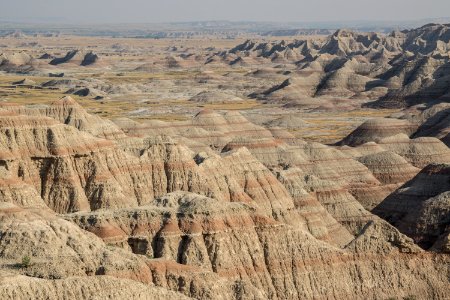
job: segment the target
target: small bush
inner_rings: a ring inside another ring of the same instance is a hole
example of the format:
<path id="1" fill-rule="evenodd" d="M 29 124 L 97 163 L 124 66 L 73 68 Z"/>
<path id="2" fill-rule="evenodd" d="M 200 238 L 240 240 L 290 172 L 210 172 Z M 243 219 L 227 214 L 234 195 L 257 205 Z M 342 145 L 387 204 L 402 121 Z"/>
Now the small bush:
<path id="1" fill-rule="evenodd" d="M 30 257 L 26 255 L 22 257 L 22 259 L 21 264 L 20 264 L 22 268 L 28 268 L 31 264 L 31 257 Z"/>

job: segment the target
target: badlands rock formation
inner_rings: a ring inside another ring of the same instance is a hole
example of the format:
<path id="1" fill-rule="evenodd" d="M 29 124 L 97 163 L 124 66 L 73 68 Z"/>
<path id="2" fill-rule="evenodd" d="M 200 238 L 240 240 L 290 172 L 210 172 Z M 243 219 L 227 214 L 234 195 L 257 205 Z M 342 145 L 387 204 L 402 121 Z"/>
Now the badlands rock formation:
<path id="1" fill-rule="evenodd" d="M 422 136 L 431 136 L 436 137 L 443 141 L 447 146 L 450 145 L 449 132 L 450 134 L 450 107 L 448 103 L 441 103 L 432 106 L 422 111 L 418 115 L 414 115 L 410 117 L 414 120 L 420 125 L 418 129 L 413 135 L 419 137 Z"/>
<path id="2" fill-rule="evenodd" d="M 417 116 L 410 121 L 403 119 L 390 118 L 369 120 L 362 124 L 341 141 L 337 145 L 345 145 L 338 148 L 343 152 L 356 159 L 367 167 L 371 172 L 384 186 L 384 191 L 383 196 L 372 199 L 362 196 L 358 198 L 367 209 L 371 209 L 378 205 L 383 198 L 387 196 L 402 184 L 413 178 L 420 170 L 433 163 L 450 163 L 450 153 L 448 147 L 441 141 L 434 137 L 417 137 L 423 129 L 419 125 Z"/>
<path id="3" fill-rule="evenodd" d="M 47 53 L 39 56 L 35 56 L 25 51 L 11 51 L 3 53 L 0 52 L 0 71 L 3 71 L 11 73 L 28 74 L 39 73 L 44 74 L 51 70 L 61 67 L 93 66 L 105 66 L 105 62 L 96 54 L 91 51 L 72 50 L 62 57 L 54 57 Z"/>
<path id="4" fill-rule="evenodd" d="M 232 95 L 220 92 L 203 91 L 188 100 L 190 101 L 202 103 L 222 103 L 229 102 L 242 101 L 244 100 L 240 98 Z"/>
<path id="5" fill-rule="evenodd" d="M 14 53 L 0 53 L 0 70 L 10 72 L 17 72 L 30 71 L 34 69 L 35 62 L 32 57 L 28 54 L 24 52 L 18 52 Z"/>
<path id="6" fill-rule="evenodd" d="M 254 65 L 261 64 L 282 66 L 290 71 L 280 78 L 279 74 L 268 75 L 275 83 L 269 88 L 265 87 L 250 94 L 251 97 L 268 102 L 285 103 L 301 107 L 307 106 L 311 107 L 324 106 L 329 108 L 344 105 L 335 101 L 346 99 L 347 106 L 350 99 L 357 100 L 371 107 L 406 107 L 421 103 L 432 103 L 449 101 L 449 70 L 450 28 L 448 24 L 428 24 L 416 29 L 400 31 L 395 31 L 388 35 L 355 32 L 347 30 L 339 30 L 324 39 L 308 39 L 302 40 L 261 42 L 248 40 L 229 50 L 215 53 L 206 62 L 223 63 L 230 65 L 238 64 Z M 248 76 L 260 76 L 258 71 Z"/>
<path id="7" fill-rule="evenodd" d="M 92 52 L 86 52 L 78 50 L 74 50 L 67 52 L 67 54 L 63 57 L 55 58 L 48 62 L 52 65 L 66 64 L 70 64 L 84 66 L 88 66 L 96 63 L 99 59 L 98 55 Z"/>
<path id="8" fill-rule="evenodd" d="M 406 120 L 401 120 L 393 118 L 392 119 L 386 118 L 382 118 L 378 119 L 371 119 L 365 122 L 361 125 L 346 137 L 341 143 L 343 145 L 356 146 L 370 142 L 377 142 L 387 137 L 394 136 L 400 134 L 404 134 L 410 136 L 416 131 L 417 127 Z"/>
<path id="9" fill-rule="evenodd" d="M 374 213 L 378 214 L 400 229 L 399 230 L 411 237 L 422 247 L 444 252 L 449 253 L 449 228 L 450 224 L 449 187 L 449 165 L 445 164 L 432 164 L 423 169 L 420 173 L 395 192 L 388 197 L 374 209 Z"/>
<path id="10" fill-rule="evenodd" d="M 72 98 L 66 97 L 47 106 L 24 106 L 4 104 L 0 108 L 0 290 L 5 299 L 25 298 L 38 294 L 40 298 L 81 297 L 115 298 L 228 299 L 387 299 L 391 297 L 416 297 L 422 299 L 445 299 L 449 297 L 448 214 L 448 165 L 427 165 L 432 162 L 450 163 L 449 149 L 437 138 L 410 138 L 404 131 L 398 132 L 398 124 L 381 130 L 370 126 L 353 134 L 359 142 L 338 147 L 303 141 L 252 123 L 238 112 L 221 113 L 208 110 L 201 111 L 189 120 L 172 122 L 152 121 L 139 123 L 123 118 L 113 122 L 89 114 Z"/>

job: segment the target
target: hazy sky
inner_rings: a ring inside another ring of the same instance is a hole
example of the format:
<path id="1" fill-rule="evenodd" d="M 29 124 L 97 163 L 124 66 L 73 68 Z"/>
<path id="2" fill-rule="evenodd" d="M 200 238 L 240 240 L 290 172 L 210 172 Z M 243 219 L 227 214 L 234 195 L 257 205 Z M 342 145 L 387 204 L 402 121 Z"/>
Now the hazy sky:
<path id="1" fill-rule="evenodd" d="M 311 0 L 307 1 L 301 0 L 0 0 L 0 20 L 19 21 L 48 21 L 81 22 L 87 23 L 98 22 L 116 23 L 125 22 L 145 23 L 150 22 L 167 22 L 209 20 L 251 21 L 297 21 L 302 22 L 329 21 L 378 20 L 384 21 L 407 20 L 450 16 L 450 0 Z"/>

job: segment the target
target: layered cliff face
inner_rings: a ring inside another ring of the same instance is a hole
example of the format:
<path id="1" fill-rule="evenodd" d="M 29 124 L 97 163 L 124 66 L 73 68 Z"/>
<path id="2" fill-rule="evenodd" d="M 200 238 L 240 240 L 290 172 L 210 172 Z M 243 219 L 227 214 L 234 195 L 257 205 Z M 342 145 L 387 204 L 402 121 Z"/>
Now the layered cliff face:
<path id="1" fill-rule="evenodd" d="M 436 138 L 427 136 L 443 137 L 446 129 L 446 104 L 439 104 L 415 114 L 414 109 L 404 112 L 402 116 L 411 121 L 384 119 L 376 122 L 385 126 L 367 126 L 368 122 L 364 123 L 338 144 L 351 145 L 355 147 L 339 147 L 340 150 L 349 155 L 356 158 L 370 169 L 373 174 L 384 184 L 388 185 L 408 183 L 384 200 L 375 211 L 379 212 L 380 208 L 392 202 L 394 195 L 401 194 L 407 190 L 406 186 L 414 184 L 414 188 L 422 189 L 422 186 L 429 186 L 429 183 L 422 182 L 416 183 L 417 178 L 421 178 L 426 170 L 432 169 L 429 164 L 441 163 L 445 165 L 450 161 L 448 147 L 442 142 Z M 399 127 L 390 127 L 395 123 L 409 124 L 409 132 L 399 133 Z M 445 191 L 447 187 L 446 182 L 439 189 L 434 184 L 429 190 L 431 194 Z M 412 131 L 412 124 L 419 124 L 416 131 Z M 391 206 L 390 213 L 394 214 L 395 209 Z M 418 175 L 414 177 L 421 169 L 423 169 Z M 411 139 L 408 135 L 415 137 Z"/>
<path id="2" fill-rule="evenodd" d="M 414 202 L 420 209 L 411 217 L 401 204 L 390 204 L 392 197 L 402 197 L 402 187 L 383 201 L 387 187 L 396 188 L 418 172 L 416 167 L 434 158 L 425 137 L 392 146 L 385 137 L 377 141 L 379 149 L 373 154 L 365 144 L 345 150 L 299 140 L 281 139 L 272 131 L 252 123 L 237 113 L 219 114 L 207 110 L 184 122 L 137 125 L 124 120 L 116 126 L 90 115 L 71 99 L 65 98 L 48 107 L 29 107 L 5 106 L 0 111 L 0 232 L 1 274 L 0 289 L 7 298 L 26 297 L 32 293 L 48 298 L 87 296 L 97 293 L 99 297 L 177 298 L 216 299 L 387 298 L 394 296 L 444 299 L 448 297 L 448 257 L 439 253 L 447 251 L 448 230 L 443 207 L 447 206 L 445 189 L 432 197 L 439 197 L 422 205 L 420 195 Z M 381 205 L 375 209 L 388 208 L 378 214 L 398 226 L 400 230 L 368 211 L 364 201 Z M 426 167 L 416 178 L 434 174 L 443 180 L 444 168 Z M 432 248 L 436 253 L 424 251 L 412 241 L 434 241 Z M 394 223 L 388 215 L 399 213 L 408 217 L 400 223 Z M 24 256 L 31 256 L 31 265 L 16 267 Z M 413 232 L 405 230 L 411 219 L 418 220 Z M 194 149 L 182 142 L 189 139 L 194 140 Z M 443 232 L 437 236 L 432 234 L 437 227 Z M 71 295 L 63 289 L 73 285 Z M 174 130 L 171 137 L 160 135 Z"/>
<path id="3" fill-rule="evenodd" d="M 404 158 L 415 167 L 422 168 L 431 163 L 446 163 L 450 161 L 450 152 L 447 146 L 441 141 L 434 137 L 422 137 L 410 138 L 409 135 L 415 135 L 415 132 L 421 132 L 415 130 L 413 125 L 406 121 L 396 119 L 382 119 L 374 121 L 367 121 L 361 125 L 341 141 L 336 144 L 341 145 L 352 146 L 352 148 L 344 147 L 340 149 L 353 157 L 359 157 L 386 151 L 394 152 Z M 404 126 L 391 126 L 391 124 L 406 124 L 407 128 L 407 133 Z M 368 124 L 374 124 L 376 123 L 381 126 L 368 126 Z"/>
<path id="4" fill-rule="evenodd" d="M 49 106 L 39 107 L 26 107 L 6 104 L 1 106 L 1 108 L 18 114 L 33 115 L 40 115 L 49 117 L 55 119 L 61 123 L 72 126 L 82 131 L 85 131 L 97 137 L 109 139 L 117 139 L 124 138 L 125 134 L 112 122 L 87 113 L 74 99 L 68 96 L 56 101 Z"/>
<path id="5" fill-rule="evenodd" d="M 59 278 L 65 278 L 73 276 L 89 276 L 102 273 L 108 275 L 139 280 L 144 282 L 148 281 L 148 269 L 145 263 L 137 257 L 125 252 L 107 248 L 105 244 L 96 235 L 88 234 L 72 223 L 59 218 L 49 211 L 41 210 L 23 209 L 9 203 L 1 203 L 1 228 L 2 238 L 0 244 L 3 263 L 20 263 L 20 258 L 24 256 L 32 257 L 32 264 L 23 271 L 28 276 L 52 279 Z"/>
<path id="6" fill-rule="evenodd" d="M 67 216 L 84 228 L 95 231 L 99 228 L 117 228 L 136 253 L 152 252 L 158 257 L 175 261 L 181 264 L 193 265 L 212 272 L 231 281 L 240 280 L 256 288 L 259 294 L 247 296 L 261 296 L 265 298 L 339 297 L 361 297 L 364 293 L 372 296 L 389 295 L 390 287 L 382 286 L 373 281 L 369 285 L 358 288 L 352 284 L 354 280 L 352 268 L 360 269 L 359 277 L 375 278 L 380 275 L 367 268 L 367 264 L 384 265 L 386 277 L 400 275 L 398 279 L 412 290 L 421 290 L 425 286 L 413 288 L 411 280 L 404 277 L 394 268 L 401 268 L 422 251 L 408 239 L 382 221 L 368 224 L 355 241 L 349 243 L 345 250 L 340 250 L 318 241 L 304 231 L 260 214 L 244 204 L 223 202 L 203 197 L 178 193 L 168 195 L 157 200 L 152 204 L 136 210 L 118 210 L 105 213 L 100 212 L 91 214 L 81 213 Z M 324 289 L 314 289 L 315 282 L 320 282 Z M 377 289 L 379 295 L 372 294 L 370 287 Z M 431 281 L 439 285 L 440 275 Z M 362 253 L 367 257 L 359 262 Z M 332 274 L 343 274 L 338 279 Z M 111 239 L 106 233 L 103 239 Z M 354 291 L 361 288 L 362 294 Z M 411 253 L 401 255 L 399 251 Z M 361 242 L 366 239 L 372 242 Z M 383 263 L 381 261 L 379 255 L 383 257 Z"/>
<path id="7" fill-rule="evenodd" d="M 384 184 L 392 184 L 403 183 L 407 181 L 415 175 L 421 170 L 413 166 L 401 156 L 393 152 L 387 151 L 371 154 L 367 155 L 359 158 L 358 160 L 366 166 L 368 167 L 371 172 L 378 180 Z"/>
<path id="8" fill-rule="evenodd" d="M 2 265 L 0 287 L 3 298 L 8 299 L 39 297 L 50 299 L 86 297 L 99 298 L 115 297 L 124 298 L 136 297 L 140 299 L 189 299 L 183 294 L 156 287 L 152 285 L 153 276 L 157 276 L 155 264 L 171 263 L 165 261 L 151 262 L 144 256 L 138 256 L 115 247 L 107 246 L 100 238 L 81 229 L 73 223 L 60 219 L 49 211 L 23 209 L 8 203 L 0 203 L 1 235 L 0 249 Z M 198 294 L 193 295 L 200 299 L 205 291 L 214 290 L 215 294 L 222 295 L 227 300 L 226 289 L 213 288 L 206 280 L 200 278 L 195 281 L 199 290 Z M 28 265 L 23 265 L 23 257 L 30 257 Z"/>
<path id="9" fill-rule="evenodd" d="M 171 191 L 178 190 L 195 191 L 199 193 L 210 193 L 204 183 L 190 150 L 173 142 L 168 138 L 155 138 L 142 141 L 135 145 L 132 140 L 115 141 L 100 139 L 46 117 L 18 115 L 11 112 L 5 112 L 0 121 L 0 126 L 3 133 L 1 156 L 2 162 L 2 178 L 10 187 L 32 186 L 45 204 L 55 211 L 59 213 L 92 209 L 136 206 Z M 21 201 L 28 201 L 25 197 L 15 196 L 8 192 L 14 202 L 22 206 Z M 52 107 L 58 116 L 62 112 L 55 109 L 66 110 L 66 104 Z M 83 109 L 82 114 L 88 115 Z"/>
<path id="10" fill-rule="evenodd" d="M 140 188 L 133 185 L 140 173 L 144 173 L 144 168 L 139 161 L 118 150 L 111 141 L 99 139 L 49 118 L 37 116 L 30 117 L 19 115 L 2 117 L 1 130 L 3 134 L 1 155 L 2 163 L 2 178 L 11 185 L 31 185 L 36 189 L 46 204 L 56 212 L 63 212 L 96 209 L 103 207 L 116 207 L 132 205 L 137 205 L 144 195 L 149 195 L 150 190 L 146 187 Z"/>
<path id="11" fill-rule="evenodd" d="M 270 131 L 262 127 L 253 124 L 240 114 L 235 112 L 223 115 L 210 111 L 201 111 L 190 121 L 169 123 L 164 124 L 164 128 L 169 128 L 176 131 L 178 141 L 183 142 L 187 139 L 196 141 L 193 149 L 203 151 L 206 147 L 211 153 L 211 149 L 222 151 L 223 161 L 217 160 L 217 170 L 211 174 L 220 174 L 221 178 L 232 168 L 227 164 L 233 162 L 225 156 L 231 151 L 246 148 L 250 154 L 240 153 L 239 157 L 246 157 L 232 166 L 243 166 L 256 159 L 271 171 L 275 177 L 279 172 L 294 169 L 288 174 L 289 180 L 282 181 L 288 189 L 291 197 L 296 197 L 298 192 L 291 190 L 293 186 L 306 187 L 305 176 L 317 179 L 317 191 L 312 188 L 308 188 L 307 196 L 323 201 L 332 211 L 333 216 L 346 224 L 353 233 L 358 232 L 368 219 L 367 213 L 356 200 L 365 199 L 370 195 L 371 202 L 379 203 L 386 195 L 381 184 L 363 164 L 336 149 L 316 143 L 309 143 L 283 136 L 281 140 L 278 131 Z M 161 134 L 160 125 L 156 131 L 149 125 L 136 127 L 137 131 L 130 127 L 128 122 L 120 122 L 128 134 L 137 132 L 139 136 Z M 333 205 L 327 205 L 333 201 L 353 203 L 348 205 L 356 208 L 353 214 L 348 214 L 343 205 L 337 210 Z M 217 178 L 219 183 L 211 182 L 211 186 L 234 186 L 230 180 Z M 232 199 L 232 193 L 225 195 L 226 199 Z M 204 161 L 201 154 L 196 161 Z M 284 205 L 285 209 L 293 205 L 290 199 L 289 206 Z M 205 173 L 210 175 L 212 171 L 207 169 Z M 296 168 L 300 168 L 302 172 L 295 172 Z M 257 166 L 254 162 L 249 166 Z M 276 178 L 270 180 L 276 183 Z M 349 216 L 347 221 L 345 215 Z M 241 182 L 247 179 L 243 178 Z"/>
<path id="12" fill-rule="evenodd" d="M 362 124 L 341 141 L 337 145 L 344 145 L 337 148 L 347 155 L 356 159 L 367 167 L 370 171 L 380 182 L 383 187 L 382 189 L 376 189 L 375 197 L 371 196 L 372 194 L 366 190 L 362 194 L 358 191 L 354 194 L 357 198 L 363 204 L 365 208 L 371 210 L 375 207 L 392 192 L 411 179 L 423 168 L 432 163 L 450 163 L 450 152 L 447 146 L 441 141 L 434 137 L 420 137 L 410 138 L 418 135 L 422 127 L 415 124 L 420 124 L 418 116 L 412 116 L 411 121 L 390 118 L 369 120 Z M 425 120 L 431 116 L 425 116 L 427 112 L 423 112 L 421 117 Z"/>

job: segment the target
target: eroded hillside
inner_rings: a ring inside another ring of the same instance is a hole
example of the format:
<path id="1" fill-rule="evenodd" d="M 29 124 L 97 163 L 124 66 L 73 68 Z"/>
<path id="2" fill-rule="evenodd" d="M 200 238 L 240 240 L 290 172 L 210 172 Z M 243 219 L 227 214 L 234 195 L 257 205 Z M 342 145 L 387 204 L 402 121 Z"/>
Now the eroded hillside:
<path id="1" fill-rule="evenodd" d="M 448 299 L 450 271 L 450 186 L 449 25 L 429 24 L 419 28 L 385 34 L 338 30 L 331 34 L 326 29 L 304 37 L 249 39 L 243 36 L 231 39 L 178 35 L 163 39 L 54 36 L 28 36 L 19 32 L 0 38 L 0 299 L 434 299 Z"/>

